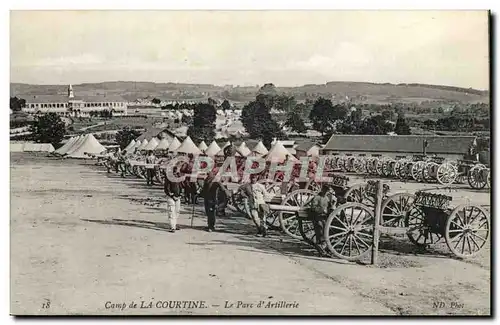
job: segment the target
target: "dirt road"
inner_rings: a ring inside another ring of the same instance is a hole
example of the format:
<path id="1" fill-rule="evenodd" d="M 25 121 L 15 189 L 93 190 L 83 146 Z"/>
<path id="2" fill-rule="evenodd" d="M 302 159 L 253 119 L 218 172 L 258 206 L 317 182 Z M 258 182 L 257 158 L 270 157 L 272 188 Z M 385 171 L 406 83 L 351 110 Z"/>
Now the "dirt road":
<path id="1" fill-rule="evenodd" d="M 163 204 L 164 198 L 161 187 L 147 187 L 145 181 L 132 178 L 123 179 L 87 162 L 63 161 L 20 154 L 11 156 L 11 314 L 59 314 L 215 314 L 265 315 L 272 314 L 339 315 L 458 314 L 486 315 L 490 313 L 490 271 L 489 248 L 473 260 L 463 261 L 452 258 L 442 248 L 418 253 L 407 240 L 387 240 L 382 243 L 381 264 L 376 267 L 317 257 L 315 252 L 303 244 L 275 231 L 270 238 L 254 237 L 254 227 L 244 218 L 228 213 L 228 218 L 219 221 L 217 233 L 204 232 L 206 223 L 201 206 L 195 208 L 194 227 L 190 227 L 192 207 L 183 206 L 179 222 L 182 229 L 174 234 L 169 233 Z"/>

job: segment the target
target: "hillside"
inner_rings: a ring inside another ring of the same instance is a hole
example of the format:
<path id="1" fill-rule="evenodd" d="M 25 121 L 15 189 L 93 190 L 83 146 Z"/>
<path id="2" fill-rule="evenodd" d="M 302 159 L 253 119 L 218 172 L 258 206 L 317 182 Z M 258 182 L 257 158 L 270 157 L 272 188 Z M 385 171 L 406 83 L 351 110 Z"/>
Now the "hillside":
<path id="1" fill-rule="evenodd" d="M 309 97 L 321 95 L 333 98 L 337 100 L 343 100 L 347 96 L 354 102 L 371 104 L 423 102 L 424 101 L 432 101 L 468 103 L 482 102 L 489 103 L 489 91 L 436 85 L 414 84 L 383 84 L 360 82 L 329 82 L 321 85 L 314 84 L 297 87 L 277 87 L 278 93 L 286 93 L 294 96 L 299 100 L 303 100 Z M 207 84 L 187 84 L 117 81 L 111 82 L 73 85 L 75 93 L 80 96 L 100 94 L 118 95 L 129 101 L 141 98 L 152 98 L 156 97 L 165 100 L 204 100 L 209 97 L 218 98 L 226 98 L 235 102 L 244 102 L 254 99 L 259 87 L 225 87 Z M 10 83 L 10 95 L 24 98 L 35 95 L 50 94 L 66 94 L 67 85 L 35 85 L 16 83 Z"/>

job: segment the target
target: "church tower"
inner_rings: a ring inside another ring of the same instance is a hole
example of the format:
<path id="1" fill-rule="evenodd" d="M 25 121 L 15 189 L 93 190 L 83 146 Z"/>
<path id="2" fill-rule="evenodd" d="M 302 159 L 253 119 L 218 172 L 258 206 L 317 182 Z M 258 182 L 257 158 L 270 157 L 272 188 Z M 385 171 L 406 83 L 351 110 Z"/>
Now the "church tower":
<path id="1" fill-rule="evenodd" d="M 70 98 L 74 98 L 74 95 L 72 85 L 70 84 L 68 88 L 68 97 Z"/>

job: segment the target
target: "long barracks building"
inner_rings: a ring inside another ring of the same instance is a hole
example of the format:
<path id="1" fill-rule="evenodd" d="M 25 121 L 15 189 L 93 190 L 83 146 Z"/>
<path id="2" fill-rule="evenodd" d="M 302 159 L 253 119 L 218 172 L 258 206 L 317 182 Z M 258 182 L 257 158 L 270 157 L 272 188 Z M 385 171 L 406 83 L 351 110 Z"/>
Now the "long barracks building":
<path id="1" fill-rule="evenodd" d="M 113 115 L 127 115 L 127 102 L 122 98 L 118 96 L 99 95 L 95 96 L 74 96 L 72 85 L 68 85 L 67 96 L 61 95 L 40 95 L 22 96 L 26 101 L 26 106 L 23 111 L 31 113 L 41 112 L 43 113 L 54 112 L 63 115 L 73 115 L 77 114 L 83 116 L 87 115 L 92 111 L 113 111 Z"/>

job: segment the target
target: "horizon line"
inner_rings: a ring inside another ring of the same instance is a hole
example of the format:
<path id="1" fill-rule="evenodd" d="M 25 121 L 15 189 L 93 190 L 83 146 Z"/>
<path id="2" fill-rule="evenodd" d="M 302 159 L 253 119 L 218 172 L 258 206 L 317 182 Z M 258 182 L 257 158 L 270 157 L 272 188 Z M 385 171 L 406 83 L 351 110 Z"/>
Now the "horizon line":
<path id="1" fill-rule="evenodd" d="M 364 84 L 387 85 L 399 86 L 404 85 L 434 86 L 475 90 L 478 91 L 489 92 L 489 89 L 476 88 L 470 87 L 441 84 L 436 84 L 416 82 L 399 82 L 401 83 L 385 82 L 359 81 L 328 81 L 324 83 L 305 83 L 300 85 L 290 86 L 281 86 L 271 82 L 266 82 L 262 84 L 227 84 L 205 83 L 198 83 L 180 82 L 168 81 L 162 82 L 138 80 L 107 80 L 105 81 L 73 83 L 62 83 L 58 84 L 54 83 L 49 83 L 45 84 L 41 83 L 30 83 L 26 82 L 10 81 L 10 84 L 21 84 L 33 86 L 66 86 L 71 84 L 73 86 L 109 83 L 117 83 L 121 82 L 126 83 L 141 83 L 164 84 L 196 85 L 206 85 L 220 87 L 230 86 L 237 87 L 262 87 L 263 85 L 271 83 L 277 88 L 298 88 L 306 86 L 315 85 L 319 86 L 326 85 L 329 83 L 353 83 Z"/>

